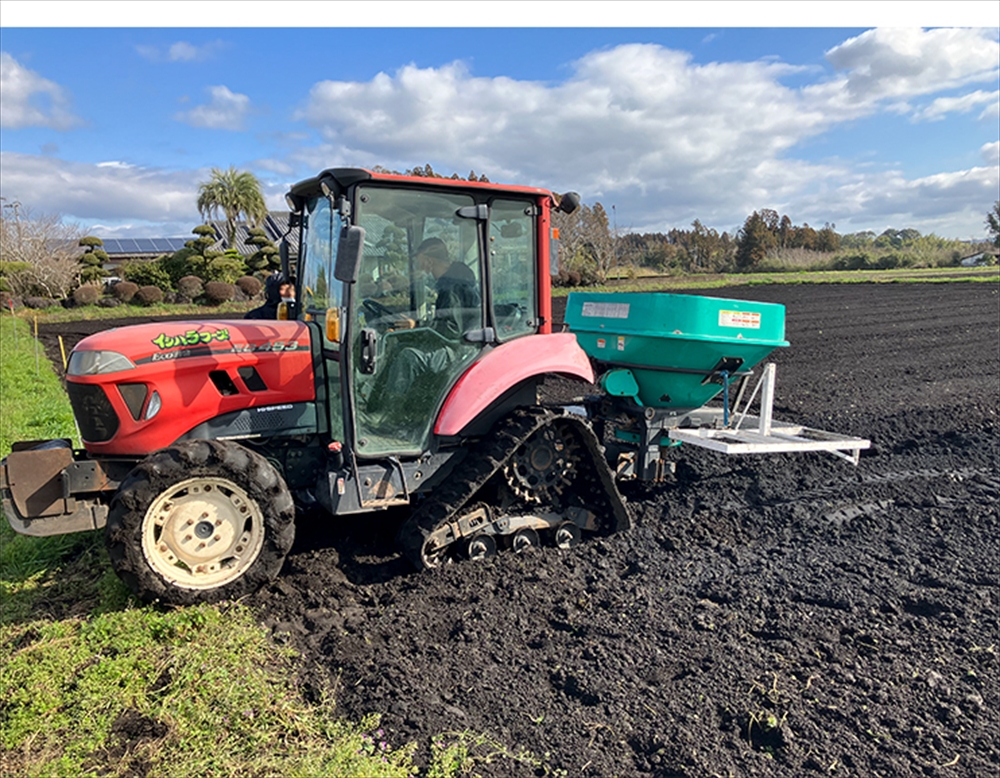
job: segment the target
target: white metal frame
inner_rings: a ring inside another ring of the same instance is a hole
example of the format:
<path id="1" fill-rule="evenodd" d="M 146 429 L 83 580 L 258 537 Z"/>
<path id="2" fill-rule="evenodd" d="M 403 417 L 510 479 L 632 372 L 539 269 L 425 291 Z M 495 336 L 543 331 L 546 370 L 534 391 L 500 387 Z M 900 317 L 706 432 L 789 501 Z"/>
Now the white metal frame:
<path id="1" fill-rule="evenodd" d="M 721 428 L 673 428 L 668 431 L 670 439 L 733 455 L 814 451 L 824 451 L 858 465 L 861 450 L 870 448 L 869 440 L 773 420 L 773 406 L 776 377 L 776 365 L 768 363 L 742 413 L 734 412 L 735 424 Z M 749 416 L 747 412 L 759 389 L 761 392 L 759 416 Z M 742 429 L 744 422 L 755 425 L 755 429 Z"/>

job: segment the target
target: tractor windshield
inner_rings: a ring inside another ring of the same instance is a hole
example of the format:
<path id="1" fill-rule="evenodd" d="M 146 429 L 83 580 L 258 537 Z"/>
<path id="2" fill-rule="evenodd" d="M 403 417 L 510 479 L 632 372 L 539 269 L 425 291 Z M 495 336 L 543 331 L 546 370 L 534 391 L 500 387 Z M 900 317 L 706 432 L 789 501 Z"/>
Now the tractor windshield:
<path id="1" fill-rule="evenodd" d="M 466 337 L 484 326 L 483 287 L 483 231 L 472 196 L 461 193 L 371 186 L 359 188 L 356 200 L 357 223 L 365 229 L 365 244 L 354 299 L 351 353 L 359 356 L 354 362 L 354 378 L 358 450 L 364 456 L 424 451 L 437 411 L 455 380 L 480 352 L 482 338 Z"/>

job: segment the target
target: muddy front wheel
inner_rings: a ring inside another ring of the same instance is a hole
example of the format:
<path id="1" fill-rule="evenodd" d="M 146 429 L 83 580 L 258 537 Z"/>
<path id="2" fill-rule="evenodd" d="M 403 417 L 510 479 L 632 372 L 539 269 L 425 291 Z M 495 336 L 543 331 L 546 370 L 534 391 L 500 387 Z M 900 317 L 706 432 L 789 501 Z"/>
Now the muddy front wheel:
<path id="1" fill-rule="evenodd" d="M 277 575 L 294 537 L 294 502 L 280 474 L 264 458 L 237 444 L 214 441 L 190 441 L 153 454 L 135 468 L 114 497 L 109 514 L 106 538 L 112 563 L 117 573 L 142 600 L 179 604 L 237 598 L 252 593 Z"/>

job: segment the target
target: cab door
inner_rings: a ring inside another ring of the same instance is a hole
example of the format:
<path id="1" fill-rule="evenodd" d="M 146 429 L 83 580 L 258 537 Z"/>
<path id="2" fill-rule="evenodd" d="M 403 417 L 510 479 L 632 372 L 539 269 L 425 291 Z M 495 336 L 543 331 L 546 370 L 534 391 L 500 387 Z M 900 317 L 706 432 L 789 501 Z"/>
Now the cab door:
<path id="1" fill-rule="evenodd" d="M 356 223 L 365 229 L 366 238 L 358 280 L 353 289 L 351 349 L 357 452 L 363 457 L 426 452 L 437 413 L 453 383 L 477 357 L 484 344 L 483 269 L 485 208 L 477 209 L 471 196 L 459 193 L 360 186 L 355 199 Z M 417 248 L 436 242 L 438 255 L 447 257 L 447 272 L 439 262 L 430 271 L 426 263 L 417 263 Z"/>
<path id="2" fill-rule="evenodd" d="M 316 325 L 326 376 L 325 384 L 316 387 L 318 393 L 326 389 L 326 404 L 329 409 L 330 435 L 333 440 L 344 442 L 344 408 L 343 404 L 340 337 L 344 300 L 344 285 L 333 277 L 339 239 L 344 220 L 325 196 L 308 201 L 303 215 L 305 242 L 300 248 L 297 310 L 299 318 Z"/>

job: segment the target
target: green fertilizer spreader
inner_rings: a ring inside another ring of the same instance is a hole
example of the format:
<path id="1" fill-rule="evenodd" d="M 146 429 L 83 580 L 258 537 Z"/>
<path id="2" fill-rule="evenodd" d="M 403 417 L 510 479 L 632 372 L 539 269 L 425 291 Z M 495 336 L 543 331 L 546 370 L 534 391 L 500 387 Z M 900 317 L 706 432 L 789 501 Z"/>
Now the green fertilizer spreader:
<path id="1" fill-rule="evenodd" d="M 783 305 L 690 295 L 655 293 L 573 293 L 569 294 L 565 320 L 583 349 L 599 365 L 601 388 L 611 396 L 632 397 L 639 406 L 683 411 L 700 408 L 721 392 L 727 382 L 747 373 L 778 347 L 786 347 Z"/>

